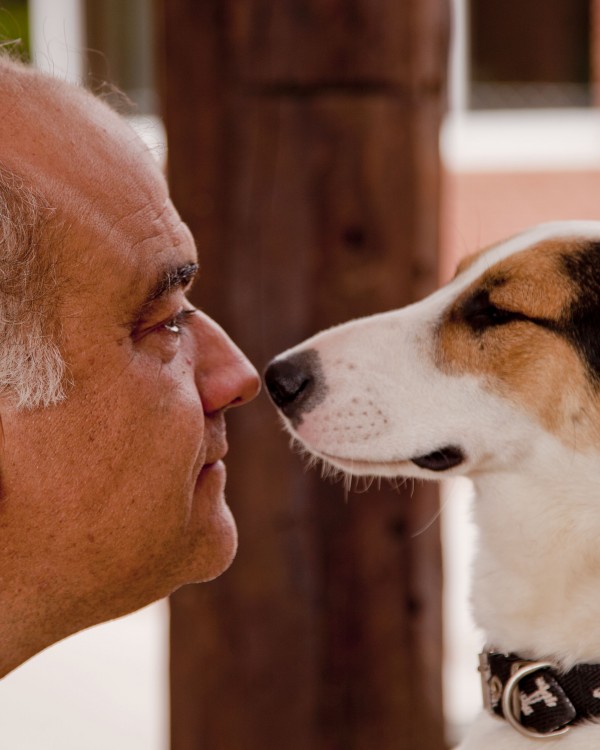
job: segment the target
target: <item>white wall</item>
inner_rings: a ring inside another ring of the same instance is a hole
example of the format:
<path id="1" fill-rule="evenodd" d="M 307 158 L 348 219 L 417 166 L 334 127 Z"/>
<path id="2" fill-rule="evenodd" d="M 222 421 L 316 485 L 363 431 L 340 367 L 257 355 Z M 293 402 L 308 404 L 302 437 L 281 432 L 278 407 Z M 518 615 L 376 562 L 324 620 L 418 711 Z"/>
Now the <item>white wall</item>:
<path id="1" fill-rule="evenodd" d="M 0 681 L 0 748 L 8 750 L 166 750 L 168 746 L 168 605 L 163 601 L 146 608 L 135 614 L 88 630 L 71 637 L 39 654 Z"/>
<path id="2" fill-rule="evenodd" d="M 29 0 L 30 31 L 32 60 L 36 67 L 64 79 L 77 83 L 82 79 L 84 60 L 81 50 L 83 49 L 83 10 L 80 0 Z"/>

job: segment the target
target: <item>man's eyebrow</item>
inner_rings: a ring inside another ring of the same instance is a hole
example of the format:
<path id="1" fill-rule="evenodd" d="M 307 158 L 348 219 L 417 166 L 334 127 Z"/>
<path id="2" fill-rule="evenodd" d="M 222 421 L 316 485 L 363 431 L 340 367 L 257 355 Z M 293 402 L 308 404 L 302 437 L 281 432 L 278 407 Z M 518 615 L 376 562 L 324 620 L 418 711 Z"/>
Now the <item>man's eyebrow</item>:
<path id="1" fill-rule="evenodd" d="M 151 287 L 138 307 L 133 318 L 133 323 L 137 322 L 154 303 L 179 288 L 187 288 L 195 278 L 199 271 L 199 265 L 196 263 L 190 263 L 179 266 L 175 266 L 163 269 L 157 280 Z"/>
<path id="2" fill-rule="evenodd" d="M 186 288 L 193 281 L 199 270 L 199 266 L 196 262 L 179 266 L 165 269 L 156 283 L 152 286 L 145 299 L 143 305 L 144 308 L 168 294 L 174 289 L 181 287 Z"/>

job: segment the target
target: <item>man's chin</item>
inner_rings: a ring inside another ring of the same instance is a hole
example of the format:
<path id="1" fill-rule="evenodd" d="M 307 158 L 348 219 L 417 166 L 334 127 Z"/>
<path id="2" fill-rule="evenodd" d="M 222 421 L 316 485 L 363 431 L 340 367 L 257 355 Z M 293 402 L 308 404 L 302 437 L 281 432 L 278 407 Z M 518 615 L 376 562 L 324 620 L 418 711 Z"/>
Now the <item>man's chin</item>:
<path id="1" fill-rule="evenodd" d="M 238 540 L 237 528 L 231 511 L 223 496 L 212 509 L 209 518 L 205 517 L 201 526 L 194 535 L 194 543 L 187 560 L 186 570 L 182 571 L 187 580 L 182 583 L 198 583 L 212 581 L 228 569 L 233 561 L 237 552 Z"/>
<path id="2" fill-rule="evenodd" d="M 228 569 L 236 556 L 238 544 L 238 539 L 237 528 L 229 507 L 225 505 L 224 514 L 228 519 L 224 519 L 224 523 L 223 527 L 219 529 L 217 537 L 211 547 L 208 559 L 204 558 L 202 576 L 198 582 L 206 582 L 215 579 Z"/>
<path id="3" fill-rule="evenodd" d="M 204 582 L 212 580 L 217 577 L 229 567 L 235 556 L 237 549 L 237 530 L 234 518 L 225 498 L 226 468 L 221 460 L 203 468 L 197 480 L 193 498 L 192 515 L 190 519 L 190 537 L 191 547 L 187 559 L 188 566 L 184 573 L 189 575 L 188 582 Z"/>

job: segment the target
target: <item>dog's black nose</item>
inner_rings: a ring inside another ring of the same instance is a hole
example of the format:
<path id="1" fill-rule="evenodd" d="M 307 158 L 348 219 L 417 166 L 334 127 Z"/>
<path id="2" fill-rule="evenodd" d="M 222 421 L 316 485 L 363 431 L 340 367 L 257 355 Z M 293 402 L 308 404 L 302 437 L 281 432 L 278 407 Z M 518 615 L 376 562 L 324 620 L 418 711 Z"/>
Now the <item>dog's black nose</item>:
<path id="1" fill-rule="evenodd" d="M 281 359 L 275 359 L 268 366 L 264 375 L 264 380 L 270 395 L 276 406 L 295 424 L 301 421 L 301 415 L 311 410 L 324 398 L 326 388 L 324 382 L 318 353 L 314 350 L 306 350 Z"/>
<path id="2" fill-rule="evenodd" d="M 309 371 L 302 366 L 302 362 L 298 363 L 293 360 L 285 359 L 271 363 L 265 373 L 265 382 L 274 403 L 286 413 L 291 406 L 301 397 L 309 394 L 313 380 Z"/>

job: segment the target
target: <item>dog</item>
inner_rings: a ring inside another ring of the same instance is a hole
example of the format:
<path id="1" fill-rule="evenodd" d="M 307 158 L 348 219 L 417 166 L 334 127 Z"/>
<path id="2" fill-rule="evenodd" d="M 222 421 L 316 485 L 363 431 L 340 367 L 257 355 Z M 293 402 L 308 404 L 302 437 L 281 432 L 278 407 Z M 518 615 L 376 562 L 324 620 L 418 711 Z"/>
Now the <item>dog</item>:
<path id="1" fill-rule="evenodd" d="M 485 634 L 487 646 L 480 658 L 485 707 L 461 744 L 461 750 L 531 750 L 545 745 L 560 750 L 600 749 L 600 222 L 577 221 L 543 224 L 468 257 L 459 266 L 454 279 L 426 299 L 402 309 L 355 320 L 320 333 L 275 358 L 265 370 L 265 384 L 290 433 L 303 449 L 332 469 L 351 476 L 430 479 L 467 475 L 475 489 L 473 513 L 480 537 L 473 570 L 472 603 L 474 618 Z"/>

